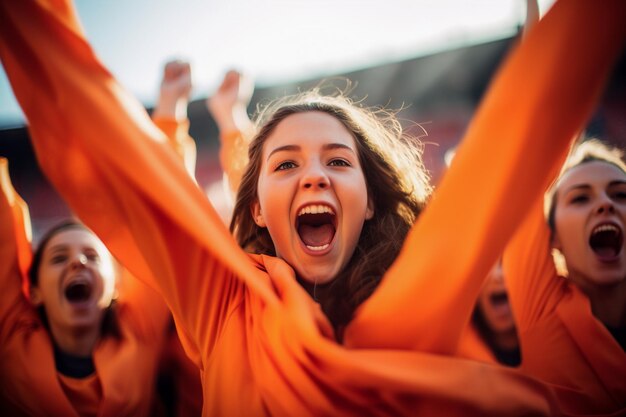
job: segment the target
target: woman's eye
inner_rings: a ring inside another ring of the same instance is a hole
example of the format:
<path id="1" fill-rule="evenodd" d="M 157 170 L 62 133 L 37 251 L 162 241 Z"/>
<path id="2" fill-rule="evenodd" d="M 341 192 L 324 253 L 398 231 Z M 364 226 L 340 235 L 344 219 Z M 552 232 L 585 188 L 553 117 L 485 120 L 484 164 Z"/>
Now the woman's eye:
<path id="1" fill-rule="evenodd" d="M 59 264 L 64 262 L 67 260 L 67 256 L 65 255 L 54 255 L 50 260 L 51 263 L 54 264 Z"/>
<path id="2" fill-rule="evenodd" d="M 613 192 L 612 198 L 615 200 L 622 201 L 626 201 L 626 191 L 619 191 L 614 193 Z"/>
<path id="3" fill-rule="evenodd" d="M 284 170 L 291 169 L 296 167 L 296 164 L 294 162 L 290 161 L 286 161 L 281 163 L 275 168 L 275 171 L 279 171 Z"/>
<path id="4" fill-rule="evenodd" d="M 100 260 L 98 259 L 100 259 L 97 253 L 86 253 L 85 256 L 87 260 L 95 262 Z"/>
<path id="5" fill-rule="evenodd" d="M 328 165 L 331 166 L 351 166 L 351 164 L 345 160 L 343 159 L 334 159 L 330 161 Z"/>
<path id="6" fill-rule="evenodd" d="M 574 204 L 578 204 L 586 202 L 589 200 L 588 196 L 584 195 L 579 195 L 575 196 L 570 199 L 570 203 Z"/>

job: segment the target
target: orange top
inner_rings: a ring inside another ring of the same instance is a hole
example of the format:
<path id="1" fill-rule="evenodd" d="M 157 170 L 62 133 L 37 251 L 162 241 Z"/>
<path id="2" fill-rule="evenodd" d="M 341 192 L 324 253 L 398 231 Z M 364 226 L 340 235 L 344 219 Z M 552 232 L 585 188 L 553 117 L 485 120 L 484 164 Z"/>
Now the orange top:
<path id="1" fill-rule="evenodd" d="M 157 127 L 162 130 L 166 136 L 171 147 L 181 159 L 190 176 L 195 179 L 195 171 L 197 150 L 195 141 L 188 135 L 189 127 L 189 120 L 178 121 L 174 118 L 164 117 L 153 117 L 153 121 Z"/>
<path id="2" fill-rule="evenodd" d="M 248 145 L 251 139 L 252 134 L 249 132 L 243 132 L 239 130 L 230 130 L 232 131 L 220 132 L 220 148 L 219 157 L 221 166 L 226 176 L 230 192 L 235 197 L 245 171 L 248 159 Z"/>
<path id="3" fill-rule="evenodd" d="M 564 409 L 570 412 L 603 413 L 618 412 L 626 413 L 626 354 L 604 325 L 593 316 L 588 298 L 576 287 L 557 274 L 550 251 L 550 231 L 543 215 L 543 200 L 539 199 L 505 252 L 505 270 L 511 303 L 517 320 L 522 353 L 522 370 L 541 379 L 563 387 L 560 400 Z"/>
<path id="4" fill-rule="evenodd" d="M 74 378 L 58 373 L 57 375 L 61 386 L 68 400 L 71 404 L 77 414 L 82 417 L 96 417 L 100 403 L 102 392 L 99 379 L 95 373 L 84 378 Z"/>
<path id="5" fill-rule="evenodd" d="M 320 415 L 558 415 L 551 389 L 516 370 L 447 356 L 454 353 L 486 274 L 498 257 L 530 203 L 542 193 L 570 138 L 586 122 L 626 32 L 626 1 L 608 0 L 600 8 L 586 0 L 559 1 L 507 61 L 478 112 L 453 165 L 427 209 L 409 235 L 402 252 L 375 293 L 361 307 L 345 332 L 345 346 L 338 345 L 319 307 L 296 281 L 293 270 L 280 259 L 263 256 L 248 257 L 236 244 L 200 190 L 161 143 L 166 139 L 151 123 L 141 105 L 126 93 L 94 56 L 69 5 L 61 0 L 20 1 L 0 0 L 0 54 L 17 97 L 29 121 L 34 144 L 46 174 L 72 206 L 135 275 L 152 281 L 165 298 L 178 326 L 185 332 L 184 347 L 202 369 L 204 415 L 297 416 Z"/>
<path id="6" fill-rule="evenodd" d="M 118 302 L 119 322 L 122 335 L 120 339 L 106 336 L 100 340 L 93 354 L 96 372 L 87 378 L 77 379 L 59 374 L 56 370 L 50 333 L 42 324 L 36 311 L 21 291 L 21 272 L 18 259 L 29 258 L 30 248 L 26 230 L 29 221 L 24 202 L 11 186 L 6 159 L 0 157 L 0 181 L 2 188 L 0 199 L 0 288 L 0 383 L 0 408 L 7 416 L 150 416 L 151 412 L 158 354 L 161 350 L 168 314 L 159 296 L 150 289 L 134 280 L 125 287 L 125 292 Z"/>

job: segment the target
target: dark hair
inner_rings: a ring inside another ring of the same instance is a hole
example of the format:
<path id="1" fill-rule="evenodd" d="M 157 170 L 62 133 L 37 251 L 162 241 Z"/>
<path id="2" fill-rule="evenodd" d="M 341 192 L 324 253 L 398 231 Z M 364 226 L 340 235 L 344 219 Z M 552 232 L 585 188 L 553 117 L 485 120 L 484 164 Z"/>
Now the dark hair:
<path id="1" fill-rule="evenodd" d="M 275 255 L 274 245 L 267 229 L 256 226 L 250 208 L 257 198 L 257 187 L 262 161 L 263 145 L 279 123 L 290 115 L 313 111 L 323 112 L 336 118 L 351 132 L 356 142 L 358 157 L 364 173 L 368 195 L 374 205 L 374 217 L 365 222 L 355 252 L 347 265 L 331 283 L 315 286 L 298 280 L 320 303 L 336 330 L 341 330 L 350 320 L 356 307 L 371 295 L 386 271 L 398 254 L 405 237 L 421 210 L 431 191 L 427 174 L 421 160 L 421 144 L 416 140 L 404 136 L 400 124 L 394 114 L 380 109 L 368 109 L 356 104 L 341 94 L 333 96 L 324 96 L 316 89 L 308 92 L 282 98 L 262 111 L 258 117 L 260 129 L 250 144 L 248 154 L 249 161 L 239 189 L 230 227 L 240 245 L 246 250 L 260 254 Z"/>
<path id="2" fill-rule="evenodd" d="M 32 288 L 38 286 L 39 280 L 39 272 L 44 252 L 51 239 L 55 236 L 70 229 L 78 229 L 93 233 L 91 230 L 81 223 L 73 219 L 69 219 L 61 222 L 55 225 L 44 234 L 39 243 L 37 248 L 34 252 L 31 264 L 28 273 L 29 283 Z M 121 338 L 121 332 L 118 320 L 116 302 L 114 299 L 112 302 L 105 310 L 101 328 L 102 334 L 110 335 L 116 338 Z M 38 309 L 42 322 L 46 328 L 50 328 L 44 306 L 40 306 Z"/>
<path id="3" fill-rule="evenodd" d="M 582 164 L 593 162 L 603 162 L 612 165 L 616 167 L 626 174 L 626 165 L 623 160 L 623 153 L 618 149 L 607 145 L 596 139 L 591 139 L 580 143 L 574 147 L 570 155 L 562 167 L 559 179 L 568 171 Z M 552 234 L 555 234 L 555 214 L 556 210 L 558 181 L 551 187 L 546 196 L 544 210 L 547 214 L 547 221 Z"/>

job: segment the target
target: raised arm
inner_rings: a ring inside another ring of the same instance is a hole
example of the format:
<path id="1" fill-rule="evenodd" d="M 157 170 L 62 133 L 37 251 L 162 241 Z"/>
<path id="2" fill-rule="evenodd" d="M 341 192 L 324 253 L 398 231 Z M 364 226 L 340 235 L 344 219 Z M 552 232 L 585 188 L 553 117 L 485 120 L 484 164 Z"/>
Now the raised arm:
<path id="1" fill-rule="evenodd" d="M 526 15 L 524 24 L 523 29 L 523 37 L 528 36 L 531 30 L 536 24 L 540 20 L 540 15 L 539 6 L 537 0 L 526 0 Z"/>
<path id="2" fill-rule="evenodd" d="M 380 347 L 407 348 L 440 353 L 455 353 L 461 332 L 469 318 L 484 278 L 532 203 L 542 194 L 567 151 L 568 144 L 589 117 L 626 34 L 626 2 L 619 0 L 605 1 L 602 5 L 584 0 L 558 1 L 508 58 L 496 77 L 476 114 L 451 167 L 426 209 L 410 233 L 399 257 L 389 270 L 379 288 L 357 313 L 346 333 L 346 344 L 356 347 Z"/>
<path id="3" fill-rule="evenodd" d="M 558 276 L 554 262 L 551 255 L 550 238 L 550 231 L 545 219 L 543 209 L 543 197 L 539 197 L 535 202 L 524 220 L 505 249 L 504 256 L 504 266 L 510 298 L 516 320 L 518 332 L 522 334 L 531 327 L 547 313 L 553 311 L 563 294 L 562 289 L 563 282 Z"/>
<path id="4" fill-rule="evenodd" d="M 30 219 L 27 206 L 14 189 L 9 176 L 8 161 L 0 156 L 0 231 L 0 286 L 1 290 L 0 297 L 0 345 L 4 344 L 5 339 L 11 332 L 11 327 L 22 315 L 25 311 L 34 312 L 25 296 L 25 288 L 21 288 L 27 283 L 27 269 L 30 263 L 31 254 L 30 237 L 31 239 Z"/>
<path id="5" fill-rule="evenodd" d="M 31 136 L 43 171 L 82 220 L 97 233 L 116 257 L 137 277 L 146 280 L 154 277 L 154 284 L 165 299 L 179 326 L 183 326 L 204 352 L 209 352 L 244 285 L 267 303 L 275 302 L 276 298 L 265 276 L 253 266 L 249 259 L 239 248 L 207 200 L 172 152 L 166 148 L 166 138 L 152 123 L 142 106 L 123 89 L 100 63 L 85 40 L 70 2 L 60 1 L 24 1 L 0 0 L 0 55 L 17 98 L 28 120 Z"/>
<path id="6" fill-rule="evenodd" d="M 163 70 L 163 74 L 157 103 L 151 117 L 155 123 L 165 134 L 171 146 L 183 161 L 185 166 L 191 177 L 195 179 L 195 172 L 197 153 L 195 141 L 189 135 L 189 121 L 187 115 L 187 109 L 192 88 L 191 68 L 189 62 L 174 60 L 166 63 Z"/>
<path id="7" fill-rule="evenodd" d="M 213 117 L 219 129 L 220 145 L 220 162 L 229 187 L 230 193 L 235 196 L 239 187 L 247 162 L 247 149 L 253 133 L 254 127 L 248 115 L 247 110 L 254 88 L 253 80 L 239 72 L 232 70 L 226 73 L 223 80 L 218 89 L 206 102 L 207 108 Z"/>

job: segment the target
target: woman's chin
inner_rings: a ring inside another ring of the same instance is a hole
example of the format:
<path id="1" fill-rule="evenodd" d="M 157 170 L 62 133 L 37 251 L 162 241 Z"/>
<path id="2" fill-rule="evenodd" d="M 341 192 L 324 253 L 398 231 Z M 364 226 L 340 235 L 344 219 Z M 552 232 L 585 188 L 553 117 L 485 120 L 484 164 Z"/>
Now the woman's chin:
<path id="1" fill-rule="evenodd" d="M 314 267 L 305 269 L 298 271 L 298 275 L 302 281 L 314 285 L 322 285 L 327 284 L 333 281 L 338 274 L 338 268 L 334 267 L 326 267 L 322 265 L 317 265 Z"/>

